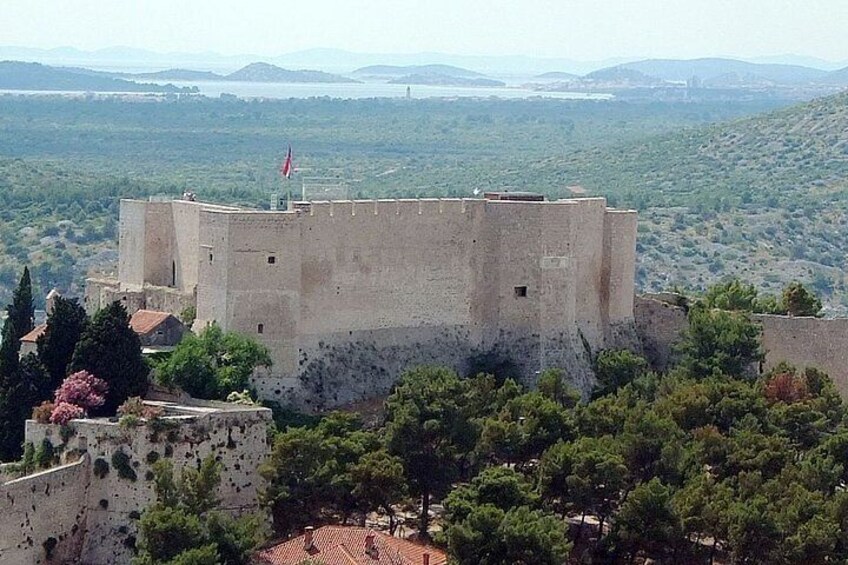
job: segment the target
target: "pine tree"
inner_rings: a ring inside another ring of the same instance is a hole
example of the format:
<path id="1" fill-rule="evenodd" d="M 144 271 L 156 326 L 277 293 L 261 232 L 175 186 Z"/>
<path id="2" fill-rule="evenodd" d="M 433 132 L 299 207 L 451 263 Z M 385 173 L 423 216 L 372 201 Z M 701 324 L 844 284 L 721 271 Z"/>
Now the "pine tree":
<path id="1" fill-rule="evenodd" d="M 84 370 L 107 382 L 109 387 L 105 405 L 90 415 L 113 415 L 121 404 L 130 396 L 143 396 L 147 389 L 149 368 L 142 357 L 139 338 L 129 325 L 129 317 L 125 308 L 117 301 L 100 310 L 83 332 L 74 352 L 71 364 L 71 371 Z"/>

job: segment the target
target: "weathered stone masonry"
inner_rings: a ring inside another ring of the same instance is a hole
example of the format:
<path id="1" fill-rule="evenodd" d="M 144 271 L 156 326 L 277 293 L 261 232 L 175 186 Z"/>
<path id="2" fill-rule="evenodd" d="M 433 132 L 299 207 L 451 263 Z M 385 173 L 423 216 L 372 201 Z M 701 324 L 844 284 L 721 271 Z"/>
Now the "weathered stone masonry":
<path id="1" fill-rule="evenodd" d="M 56 563 L 81 563 L 99 565 L 131 562 L 137 533 L 139 515 L 154 501 L 152 465 L 161 458 L 170 458 L 177 473 L 185 466 L 197 466 L 205 457 L 212 456 L 221 464 L 221 485 L 216 495 L 221 501 L 220 509 L 236 514 L 259 511 L 258 494 L 264 485 L 257 469 L 267 453 L 267 428 L 271 420 L 270 409 L 195 401 L 192 405 L 167 406 L 167 414 L 155 423 L 126 428 L 106 419 L 73 420 L 64 431 L 58 426 L 27 421 L 26 441 L 38 446 L 46 438 L 65 460 L 78 456 L 73 462 L 15 480 L 0 477 L 0 564 L 29 565 Z"/>
<path id="2" fill-rule="evenodd" d="M 413 364 L 446 364 L 464 372 L 474 366 L 495 363 L 512 368 L 516 376 L 530 383 L 538 371 L 551 366 L 565 367 L 576 384 L 585 390 L 591 381 L 590 356 L 602 348 L 636 343 L 632 312 L 635 263 L 636 213 L 608 209 L 603 198 L 526 202 L 461 199 L 346 201 L 301 203 L 301 210 L 272 212 L 248 211 L 183 201 L 163 202 L 122 201 L 121 207 L 119 280 L 89 282 L 87 298 L 90 311 L 118 298 L 132 309 L 144 306 L 171 310 L 196 303 L 196 329 L 211 323 L 252 336 L 268 346 L 275 362 L 272 371 L 255 379 L 262 397 L 314 408 L 325 408 L 385 393 L 402 370 Z"/>

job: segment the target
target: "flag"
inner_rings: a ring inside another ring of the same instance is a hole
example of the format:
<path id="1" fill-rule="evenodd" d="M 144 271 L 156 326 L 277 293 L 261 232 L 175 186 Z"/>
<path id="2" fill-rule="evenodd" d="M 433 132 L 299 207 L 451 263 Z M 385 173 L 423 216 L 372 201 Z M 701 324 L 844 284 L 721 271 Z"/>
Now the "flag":
<path id="1" fill-rule="evenodd" d="M 289 145 L 285 160 L 280 169 L 280 174 L 287 179 L 290 179 L 293 171 L 292 152 L 291 146 Z"/>

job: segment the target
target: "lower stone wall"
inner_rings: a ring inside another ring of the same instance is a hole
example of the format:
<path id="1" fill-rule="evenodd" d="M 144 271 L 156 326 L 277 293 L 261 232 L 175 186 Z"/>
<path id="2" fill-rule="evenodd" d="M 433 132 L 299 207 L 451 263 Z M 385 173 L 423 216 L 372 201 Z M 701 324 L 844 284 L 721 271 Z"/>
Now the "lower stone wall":
<path id="1" fill-rule="evenodd" d="M 192 293 L 187 293 L 173 288 L 147 285 L 138 289 L 122 289 L 119 282 L 114 279 L 87 279 L 84 302 L 86 310 L 90 315 L 115 301 L 121 302 L 131 314 L 141 309 L 168 312 L 178 316 L 186 307 L 195 305 L 196 299 Z"/>
<path id="2" fill-rule="evenodd" d="M 85 456 L 78 461 L 8 482 L 0 486 L 0 564 L 29 565 L 71 563 L 76 562 L 82 547 L 86 526 L 90 460 Z"/>
<path id="3" fill-rule="evenodd" d="M 688 328 L 687 310 L 667 301 L 644 296 L 637 296 L 634 302 L 634 313 L 636 333 L 641 342 L 643 353 L 653 368 L 658 371 L 664 371 L 674 364 L 677 358 L 675 349 L 681 340 L 683 332 Z"/>
<path id="4" fill-rule="evenodd" d="M 843 398 L 848 399 L 848 318 L 828 319 L 755 314 L 751 317 L 762 325 L 762 343 L 766 354 L 763 370 L 769 370 L 781 362 L 786 362 L 797 367 L 815 367 L 827 373 L 833 380 Z M 675 346 L 681 341 L 683 333 L 688 327 L 686 308 L 665 301 L 640 295 L 636 300 L 634 307 L 637 333 L 642 341 L 644 352 L 655 370 L 664 371 L 675 362 Z"/>
<path id="5" fill-rule="evenodd" d="M 164 417 L 155 423 L 126 428 L 104 419 L 73 420 L 64 431 L 58 426 L 27 421 L 26 440 L 37 445 L 47 438 L 59 453 L 86 453 L 86 465 L 78 467 L 80 475 L 54 480 L 49 487 L 35 480 L 43 474 L 23 478 L 33 495 L 40 493 L 44 502 L 33 508 L 27 499 L 24 508 L 33 524 L 30 536 L 36 546 L 56 532 L 67 537 L 75 526 L 82 529 L 81 539 L 74 538 L 76 553 L 82 563 L 97 565 L 131 562 L 134 556 L 140 515 L 155 499 L 152 466 L 159 459 L 171 459 L 177 474 L 185 466 L 197 466 L 208 456 L 214 456 L 221 466 L 221 484 L 217 493 L 221 509 L 237 514 L 259 510 L 258 494 L 264 485 L 257 469 L 268 452 L 267 427 L 271 420 L 270 410 L 262 408 L 238 407 L 220 410 L 208 405 L 180 406 L 181 415 Z M 68 509 L 56 513 L 65 516 L 50 517 L 57 503 L 73 510 L 74 523 Z M 30 558 L 8 562 L 0 557 L 0 563 L 41 563 Z M 61 498 L 51 500 L 45 493 L 60 493 Z M 15 532 L 26 522 L 22 519 L 16 526 Z M 0 527 L 3 539 L 8 530 Z M 52 477 L 57 469 L 45 472 Z M 54 529 L 51 520 L 60 520 Z M 69 559 L 55 563 L 73 562 Z"/>
<path id="6" fill-rule="evenodd" d="M 594 384 L 592 360 L 595 353 L 576 327 L 544 337 L 532 332 L 502 331 L 485 345 L 474 339 L 468 326 L 432 328 L 397 328 L 371 331 L 347 332 L 302 339 L 300 345 L 299 374 L 293 377 L 257 372 L 253 383 L 262 398 L 309 410 L 323 410 L 350 404 L 388 394 L 398 377 L 407 369 L 422 365 L 450 366 L 463 376 L 487 370 L 515 378 L 527 386 L 535 386 L 538 375 L 544 369 L 554 367 L 564 369 L 571 384 L 587 396 Z M 611 329 L 610 347 L 627 347 L 639 350 L 639 343 L 634 324 L 627 324 Z"/>
<path id="7" fill-rule="evenodd" d="M 815 367 L 827 373 L 834 382 L 842 397 L 848 400 L 848 318 L 828 319 L 766 315 L 753 316 L 763 325 L 762 341 L 766 354 L 764 369 L 769 370 L 779 363 L 785 361 L 798 367 Z"/>

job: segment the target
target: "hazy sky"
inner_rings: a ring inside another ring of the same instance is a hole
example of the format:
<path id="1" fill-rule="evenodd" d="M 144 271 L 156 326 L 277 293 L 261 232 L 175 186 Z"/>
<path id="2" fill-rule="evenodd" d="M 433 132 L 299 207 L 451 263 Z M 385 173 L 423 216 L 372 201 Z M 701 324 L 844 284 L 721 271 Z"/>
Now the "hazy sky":
<path id="1" fill-rule="evenodd" d="M 834 60 L 848 60 L 848 0 L 421 0 L 0 0 L 0 45 L 43 47 L 72 46 L 90 50 L 119 44 L 159 51 L 214 51 L 226 54 L 274 55 L 315 47 L 332 47 L 361 52 L 404 53 L 430 51 L 461 54 L 526 55 L 591 60 L 612 57 L 689 57 L 731 55 L 748 57 L 792 53 Z"/>

